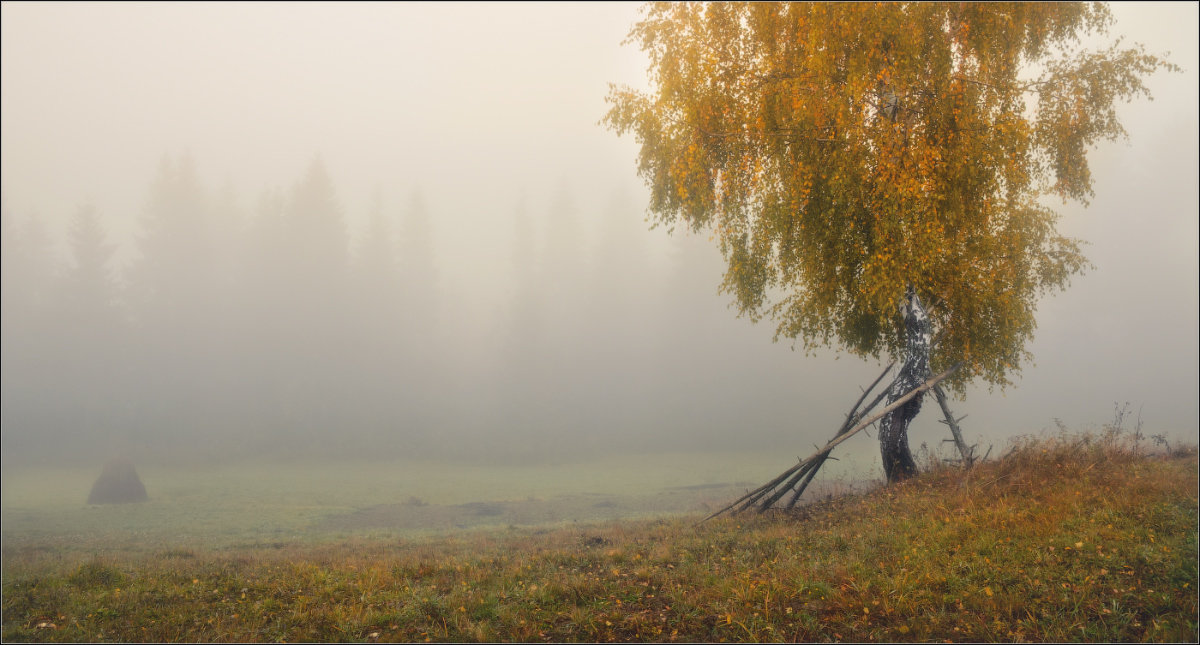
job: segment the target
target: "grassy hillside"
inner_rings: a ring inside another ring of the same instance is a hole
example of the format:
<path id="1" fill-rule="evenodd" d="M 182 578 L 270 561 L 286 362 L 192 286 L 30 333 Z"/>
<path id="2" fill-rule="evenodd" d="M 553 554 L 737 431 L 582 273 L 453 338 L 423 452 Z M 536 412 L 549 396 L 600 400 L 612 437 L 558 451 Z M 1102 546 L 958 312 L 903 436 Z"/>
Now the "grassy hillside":
<path id="1" fill-rule="evenodd" d="M 1194 451 L 1144 455 L 1117 432 L 1101 436 L 1071 435 L 1019 443 L 1006 455 L 967 471 L 940 468 L 902 485 L 812 505 L 793 515 L 718 519 L 697 525 L 695 516 L 552 528 L 477 531 L 446 537 L 361 536 L 323 542 L 282 540 L 254 545 L 180 545 L 86 555 L 87 535 L 77 535 L 75 555 L 28 540 L 6 541 L 3 552 L 3 640 L 239 641 L 612 640 L 696 641 L 959 640 L 1191 641 L 1197 639 L 1197 459 Z"/>

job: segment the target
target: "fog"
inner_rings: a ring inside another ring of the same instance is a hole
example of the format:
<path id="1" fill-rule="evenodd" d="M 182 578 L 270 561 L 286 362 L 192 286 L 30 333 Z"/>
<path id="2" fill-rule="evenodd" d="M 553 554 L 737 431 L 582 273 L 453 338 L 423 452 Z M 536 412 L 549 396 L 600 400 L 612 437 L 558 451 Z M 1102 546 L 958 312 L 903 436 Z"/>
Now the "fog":
<path id="1" fill-rule="evenodd" d="M 636 144 L 600 127 L 608 83 L 644 86 L 646 60 L 624 37 L 639 15 L 636 4 L 206 3 L 7 3 L 2 4 L 3 370 L 3 463 L 91 462 L 118 453 L 170 461 L 326 456 L 352 458 L 427 457 L 529 463 L 668 451 L 779 450 L 780 470 L 832 434 L 849 405 L 882 366 L 829 350 L 809 355 L 773 338 L 773 326 L 737 318 L 717 288 L 724 265 L 709 235 L 649 226 L 646 190 L 636 173 Z M 1196 441 L 1198 405 L 1198 92 L 1197 4 L 1115 4 L 1113 33 L 1169 56 L 1185 70 L 1148 79 L 1154 98 L 1121 107 L 1130 141 L 1104 144 L 1091 154 L 1096 193 L 1090 206 L 1058 205 L 1063 233 L 1085 240 L 1093 269 L 1041 303 L 1031 364 L 1006 392 L 976 386 L 952 404 L 972 442 L 1002 447 L 1007 438 L 1065 425 L 1083 430 L 1109 422 L 1116 403 L 1140 414 L 1144 432 Z M 912 427 L 912 443 L 938 444 L 946 434 L 930 405 Z M 873 442 L 863 437 L 852 450 L 873 454 Z"/>

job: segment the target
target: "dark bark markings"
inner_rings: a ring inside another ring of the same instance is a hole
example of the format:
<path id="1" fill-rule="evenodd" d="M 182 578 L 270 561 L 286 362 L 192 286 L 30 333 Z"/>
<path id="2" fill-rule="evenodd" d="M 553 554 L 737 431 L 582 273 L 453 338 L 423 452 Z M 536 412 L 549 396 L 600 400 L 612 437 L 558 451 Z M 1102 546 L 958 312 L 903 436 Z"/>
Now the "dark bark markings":
<path id="1" fill-rule="evenodd" d="M 903 307 L 905 322 L 907 347 L 905 360 L 889 392 L 888 403 L 893 403 L 925 382 L 930 376 L 930 352 L 932 337 L 932 323 L 914 288 L 909 285 Z M 879 436 L 883 464 L 889 484 L 916 475 L 917 467 L 909 448 L 907 430 L 910 422 L 920 411 L 923 396 L 922 392 L 883 418 L 880 423 Z"/>

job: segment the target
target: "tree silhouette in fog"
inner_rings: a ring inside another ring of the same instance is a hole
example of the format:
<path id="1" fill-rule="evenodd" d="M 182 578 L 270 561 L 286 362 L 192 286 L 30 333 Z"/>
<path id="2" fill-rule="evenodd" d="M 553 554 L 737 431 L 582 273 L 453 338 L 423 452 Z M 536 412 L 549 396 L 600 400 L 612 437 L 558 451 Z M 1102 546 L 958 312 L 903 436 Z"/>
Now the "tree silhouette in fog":
<path id="1" fill-rule="evenodd" d="M 354 279 L 364 292 L 363 299 L 371 299 L 371 293 L 385 298 L 399 290 L 399 273 L 398 254 L 392 221 L 384 214 L 382 193 L 376 188 L 372 201 L 366 229 L 358 245 L 358 250 L 354 257 Z"/>
<path id="2" fill-rule="evenodd" d="M 433 241 L 428 208 L 424 197 L 418 189 L 411 193 L 404 213 L 399 239 L 399 261 L 406 317 L 412 324 L 424 327 L 433 324 L 438 306 L 438 288 L 439 276 L 433 253 Z"/>
<path id="3" fill-rule="evenodd" d="M 55 351 L 56 340 L 46 332 L 53 320 L 51 308 L 56 270 L 51 246 L 52 240 L 41 217 L 31 213 L 19 219 L 5 207 L 0 209 L 3 230 L 0 234 L 2 266 L 0 270 L 2 309 L 0 317 L 0 386 L 3 392 L 3 439 L 5 454 L 11 449 L 15 455 L 25 448 L 38 449 L 57 443 L 61 434 L 52 409 L 45 406 L 46 393 L 55 391 L 58 372 L 44 359 Z"/>
<path id="4" fill-rule="evenodd" d="M 300 297 L 304 307 L 318 309 L 344 287 L 343 281 L 348 264 L 348 235 L 334 186 L 323 161 L 318 157 L 310 163 L 302 179 L 294 185 L 285 207 L 284 218 L 286 225 L 283 231 L 288 247 L 289 268 L 298 287 L 302 284 L 309 297 Z"/>
<path id="5" fill-rule="evenodd" d="M 68 241 L 71 260 L 63 277 L 64 314 L 95 325 L 115 325 L 121 316 L 119 309 L 119 287 L 112 264 L 116 246 L 109 242 L 94 206 L 87 205 L 79 208 L 72 220 L 68 232 Z"/>
<path id="6" fill-rule="evenodd" d="M 122 429 L 121 409 L 130 392 L 126 389 L 133 365 L 128 351 L 127 318 L 121 304 L 121 292 L 113 264 L 116 246 L 110 242 L 94 206 L 80 206 L 71 221 L 67 233 L 69 261 L 61 277 L 54 307 L 53 335 L 57 340 L 57 351 L 46 355 L 59 359 L 55 368 L 60 396 L 63 431 L 82 433 L 84 441 L 105 452 L 125 449 L 123 438 L 113 434 Z"/>
<path id="7" fill-rule="evenodd" d="M 51 247 L 52 240 L 41 217 L 32 213 L 20 221 L 4 207 L 3 211 L 2 251 L 3 265 L 0 277 L 3 281 L 3 309 L 6 323 L 13 325 L 14 330 L 31 323 L 37 312 L 41 311 L 50 297 L 55 272 L 54 259 Z"/>
<path id="8" fill-rule="evenodd" d="M 214 233 L 208 220 L 207 197 L 196 173 L 195 165 L 189 154 L 178 158 L 164 157 L 154 178 L 141 220 L 142 232 L 137 239 L 137 257 L 129 273 L 130 300 L 136 320 L 149 327 L 170 326 L 176 334 L 181 332 L 189 320 L 196 321 L 212 313 L 205 310 L 204 296 L 213 290 L 212 278 L 213 243 Z"/>
<path id="9" fill-rule="evenodd" d="M 167 156 L 149 177 L 141 225 L 125 268 L 102 223 L 105 213 L 82 207 L 55 239 L 37 217 L 3 215 L 4 446 L 83 456 L 114 446 L 189 457 L 355 455 L 447 455 L 528 460 L 672 446 L 685 431 L 694 437 L 720 407 L 753 422 L 756 411 L 713 403 L 680 416 L 677 402 L 703 395 L 711 383 L 702 377 L 716 351 L 695 351 L 712 333 L 716 300 L 711 276 L 698 273 L 694 262 L 652 256 L 645 248 L 644 220 L 628 203 L 579 204 L 563 182 L 534 209 L 516 207 L 511 238 L 496 241 L 511 250 L 511 263 L 479 270 L 510 271 L 514 280 L 497 307 L 480 315 L 473 283 L 446 292 L 440 282 L 433 223 L 454 216 L 410 191 L 397 209 L 388 204 L 385 184 L 363 214 L 353 239 L 331 174 L 319 158 L 304 166 L 292 184 L 262 190 L 245 214 L 231 185 L 212 191 L 187 156 Z M 594 245 L 587 246 L 583 217 L 601 217 Z M 644 278 L 670 265 L 679 265 L 666 277 Z M 737 340 L 725 339 L 726 353 L 736 353 Z M 66 436 L 89 438 L 63 447 Z"/>

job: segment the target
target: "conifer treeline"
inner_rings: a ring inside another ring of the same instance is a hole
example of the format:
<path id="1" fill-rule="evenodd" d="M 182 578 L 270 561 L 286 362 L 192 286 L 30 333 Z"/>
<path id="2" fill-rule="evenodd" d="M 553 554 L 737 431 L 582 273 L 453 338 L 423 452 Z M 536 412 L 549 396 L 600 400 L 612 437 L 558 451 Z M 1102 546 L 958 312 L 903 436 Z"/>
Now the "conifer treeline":
<path id="1" fill-rule="evenodd" d="M 96 209 L 82 206 L 69 223 L 66 263 L 54 261 L 53 235 L 34 217 L 5 213 L 3 237 L 3 417 L 5 458 L 141 452 L 210 456 L 240 455 L 459 456 L 538 459 L 567 452 L 649 447 L 671 442 L 672 429 L 710 422 L 718 408 L 702 393 L 701 374 L 714 368 L 695 349 L 715 323 L 697 312 L 713 306 L 717 274 L 707 245 L 684 245 L 662 280 L 654 280 L 639 216 L 613 206 L 595 243 L 585 245 L 576 206 L 561 189 L 547 218 L 544 244 L 537 244 L 530 214 L 517 206 L 511 267 L 515 288 L 494 316 L 469 321 L 462 297 L 442 285 L 430 235 L 430 212 L 419 197 L 412 198 L 397 218 L 375 198 L 363 234 L 351 240 L 334 185 L 318 160 L 289 191 L 264 193 L 252 212 L 241 212 L 232 195 L 202 186 L 191 160 L 165 159 L 154 178 L 129 263 L 115 265 L 116 246 Z"/>

